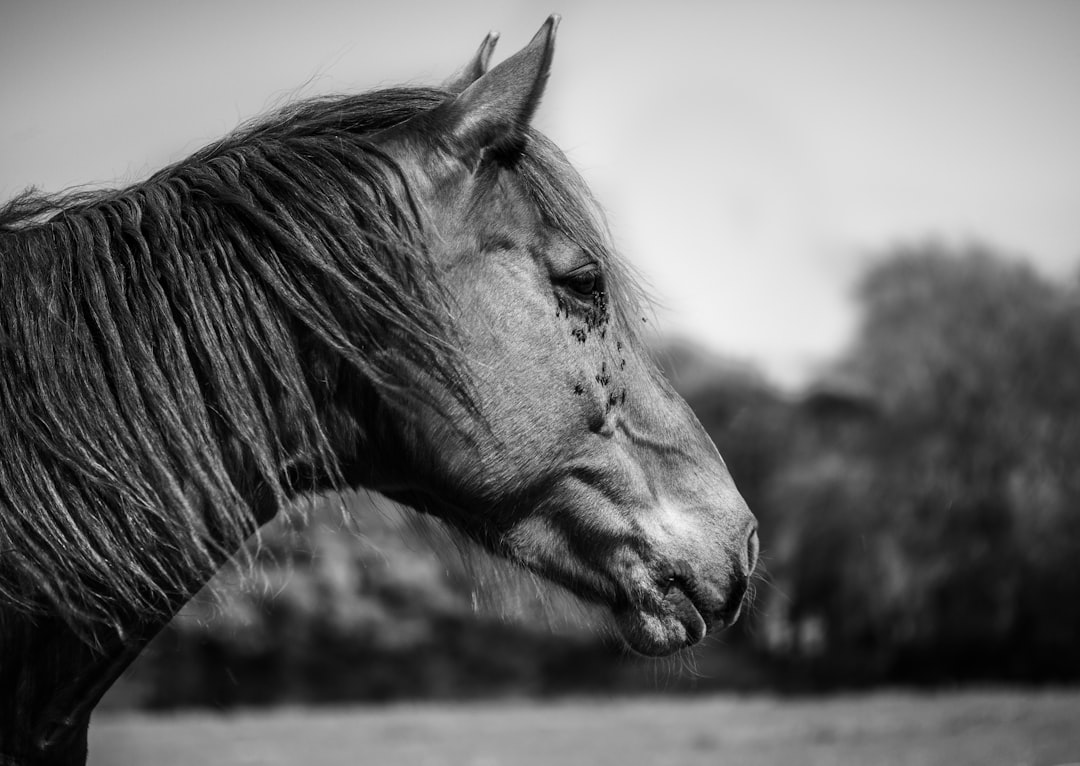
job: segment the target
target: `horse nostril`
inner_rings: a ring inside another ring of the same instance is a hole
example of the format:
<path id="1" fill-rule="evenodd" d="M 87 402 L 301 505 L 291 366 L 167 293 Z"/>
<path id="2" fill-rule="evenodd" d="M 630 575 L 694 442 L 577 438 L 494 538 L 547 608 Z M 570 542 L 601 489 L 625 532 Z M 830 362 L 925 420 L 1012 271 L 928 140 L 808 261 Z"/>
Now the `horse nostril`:
<path id="1" fill-rule="evenodd" d="M 753 572 L 757 562 L 759 553 L 759 539 L 757 531 L 757 525 L 755 522 L 751 527 L 747 542 L 746 550 L 747 554 L 746 565 L 746 572 L 748 576 Z"/>
<path id="2" fill-rule="evenodd" d="M 665 572 L 656 582 L 663 595 L 667 595 L 673 588 L 678 587 L 689 595 L 690 590 L 692 590 L 695 576 L 693 569 L 686 560 L 679 560 L 672 563 Z"/>
<path id="3" fill-rule="evenodd" d="M 729 627 L 736 622 L 740 613 L 747 590 L 749 581 L 747 576 L 737 576 L 718 615 L 721 627 Z"/>

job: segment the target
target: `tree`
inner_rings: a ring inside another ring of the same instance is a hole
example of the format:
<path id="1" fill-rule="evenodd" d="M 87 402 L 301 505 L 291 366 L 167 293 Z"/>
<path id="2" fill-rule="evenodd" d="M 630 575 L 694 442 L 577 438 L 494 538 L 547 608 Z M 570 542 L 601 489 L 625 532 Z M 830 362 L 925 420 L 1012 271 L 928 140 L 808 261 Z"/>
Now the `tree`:
<path id="1" fill-rule="evenodd" d="M 793 614 L 817 614 L 825 623 L 829 652 L 872 659 L 874 672 L 941 679 L 946 676 L 1044 677 L 1080 673 L 1077 655 L 1068 642 L 1080 629 L 1080 580 L 1069 570 L 1080 550 L 1080 332 L 1080 300 L 1075 289 L 1045 281 L 1029 267 L 976 246 L 957 250 L 931 244 L 896 249 L 866 274 L 858 289 L 864 316 L 859 337 L 838 368 L 844 377 L 862 379 L 878 401 L 882 414 L 842 439 L 810 438 L 775 485 L 771 503 L 782 510 L 789 549 L 780 568 L 792 592 Z"/>

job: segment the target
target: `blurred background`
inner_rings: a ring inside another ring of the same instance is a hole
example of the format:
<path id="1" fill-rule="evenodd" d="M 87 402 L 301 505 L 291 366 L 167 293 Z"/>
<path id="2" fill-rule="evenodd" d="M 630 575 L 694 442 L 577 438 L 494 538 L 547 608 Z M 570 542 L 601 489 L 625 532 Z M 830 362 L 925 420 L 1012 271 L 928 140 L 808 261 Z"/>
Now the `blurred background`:
<path id="1" fill-rule="evenodd" d="M 553 73 L 536 123 L 566 151 L 604 203 L 621 249 L 659 300 L 657 354 L 716 442 L 761 524 L 764 569 L 754 607 L 735 628 L 676 662 L 654 663 L 627 656 L 588 609 L 458 545 L 387 501 L 364 495 L 316 500 L 305 523 L 285 519 L 267 529 L 253 578 L 227 572 L 168 627 L 104 702 L 106 710 L 208 710 L 399 701 L 766 692 L 833 692 L 877 688 L 1058 687 L 1080 679 L 1080 220 L 1080 4 L 1070 2 L 847 3 L 586 1 L 560 8 L 537 2 L 190 2 L 45 2 L 0 5 L 0 199 L 33 184 L 44 189 L 133 183 L 264 111 L 300 97 L 404 83 L 438 84 L 465 62 L 490 28 L 502 31 L 496 61 L 524 45 L 551 11 L 563 13 Z M 1080 753 L 1071 725 L 1029 733 L 1016 710 L 1054 709 L 1035 721 L 1065 720 L 1055 703 L 1011 696 L 988 719 L 1028 732 L 1011 762 L 1055 762 Z M 140 741 L 125 718 L 106 718 L 95 742 Z M 710 741 L 695 739 L 698 756 L 711 758 Z M 792 722 L 814 715 L 812 706 L 794 709 Z M 1080 695 L 1061 698 L 1076 717 Z"/>

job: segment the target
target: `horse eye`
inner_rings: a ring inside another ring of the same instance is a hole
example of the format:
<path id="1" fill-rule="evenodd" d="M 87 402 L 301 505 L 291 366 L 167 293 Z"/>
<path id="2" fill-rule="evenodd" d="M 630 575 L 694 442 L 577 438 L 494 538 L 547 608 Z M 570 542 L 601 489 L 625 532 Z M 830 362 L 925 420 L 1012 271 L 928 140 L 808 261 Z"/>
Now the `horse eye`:
<path id="1" fill-rule="evenodd" d="M 570 275 L 567 279 L 567 284 L 574 292 L 584 296 L 591 296 L 595 293 L 603 291 L 603 284 L 601 275 L 599 271 L 595 269 L 589 269 Z"/>

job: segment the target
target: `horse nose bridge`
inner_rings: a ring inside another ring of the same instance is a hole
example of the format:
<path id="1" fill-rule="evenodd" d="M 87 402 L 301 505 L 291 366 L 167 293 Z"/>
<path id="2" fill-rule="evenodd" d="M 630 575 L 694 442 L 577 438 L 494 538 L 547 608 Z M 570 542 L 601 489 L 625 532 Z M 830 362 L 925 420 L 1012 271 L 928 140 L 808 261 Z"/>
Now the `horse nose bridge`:
<path id="1" fill-rule="evenodd" d="M 750 525 L 756 525 L 756 520 L 726 467 L 717 455 L 714 459 L 705 458 L 698 461 L 687 461 L 670 484 L 668 490 L 673 500 L 691 516 L 694 524 L 700 529 L 713 530 L 713 537 L 723 540 L 726 548 L 737 543 L 741 547 Z"/>
<path id="2" fill-rule="evenodd" d="M 750 526 L 756 527 L 756 522 L 713 442 L 687 403 L 662 380 L 658 380 L 648 403 L 638 397 L 609 412 L 601 443 L 606 454 L 619 456 L 615 461 L 624 469 L 624 483 L 636 499 L 636 515 L 641 514 L 647 546 L 661 559 L 689 561 L 720 576 L 721 571 L 749 571 L 748 537 Z"/>
<path id="3" fill-rule="evenodd" d="M 712 441 L 685 404 L 678 400 L 682 407 L 682 416 L 677 420 L 651 413 L 651 417 L 640 418 L 628 413 L 620 413 L 614 417 L 613 427 L 606 432 L 613 436 L 642 478 L 649 486 L 654 497 L 667 495 L 686 505 L 712 505 L 728 507 L 730 497 L 738 494 L 726 465 Z"/>
<path id="4" fill-rule="evenodd" d="M 701 575 L 713 579 L 725 579 L 730 575 L 736 573 L 748 576 L 753 570 L 757 557 L 757 523 L 740 496 L 736 492 L 728 507 L 709 505 L 686 505 L 669 497 L 661 497 L 645 514 L 641 527 L 648 545 L 659 560 L 674 562 L 686 562 Z"/>

